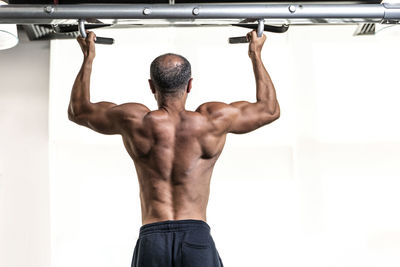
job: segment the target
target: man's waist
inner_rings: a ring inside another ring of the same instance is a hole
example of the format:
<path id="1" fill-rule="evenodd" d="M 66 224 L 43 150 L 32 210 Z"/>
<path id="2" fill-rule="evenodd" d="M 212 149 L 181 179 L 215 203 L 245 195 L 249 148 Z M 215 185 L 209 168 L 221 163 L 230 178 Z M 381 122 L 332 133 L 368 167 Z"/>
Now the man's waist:
<path id="1" fill-rule="evenodd" d="M 160 232 L 158 233 L 164 232 L 162 233 L 171 232 L 177 232 L 193 230 L 200 229 L 210 231 L 210 226 L 203 220 L 186 219 L 184 220 L 171 220 L 156 222 L 151 223 L 143 225 L 140 229 L 140 237 L 148 234 L 155 233 Z"/>

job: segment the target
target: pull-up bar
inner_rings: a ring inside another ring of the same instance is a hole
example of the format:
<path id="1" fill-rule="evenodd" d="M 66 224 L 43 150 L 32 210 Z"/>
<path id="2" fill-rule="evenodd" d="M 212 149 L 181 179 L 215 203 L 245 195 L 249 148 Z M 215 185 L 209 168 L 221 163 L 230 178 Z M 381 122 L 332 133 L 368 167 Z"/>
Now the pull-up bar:
<path id="1" fill-rule="evenodd" d="M 184 19 L 253 19 L 257 20 L 265 18 L 272 19 L 375 19 L 388 22 L 399 23 L 400 19 L 400 4 L 291 4 L 232 4 L 228 5 L 222 4 L 178 4 L 174 5 L 162 4 L 80 4 L 76 5 L 8 5 L 0 6 L 0 23 L 17 23 L 21 24 L 44 23 L 51 23 L 51 20 L 62 19 L 87 19 L 91 18 L 100 19 L 171 19 L 177 20 Z"/>

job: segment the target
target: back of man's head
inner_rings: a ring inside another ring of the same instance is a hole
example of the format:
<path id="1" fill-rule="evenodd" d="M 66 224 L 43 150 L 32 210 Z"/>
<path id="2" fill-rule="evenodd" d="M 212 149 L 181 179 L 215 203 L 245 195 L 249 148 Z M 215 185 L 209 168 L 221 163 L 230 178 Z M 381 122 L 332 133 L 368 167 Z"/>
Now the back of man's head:
<path id="1" fill-rule="evenodd" d="M 175 54 L 170 53 L 159 56 L 151 62 L 150 73 L 151 79 L 154 84 L 161 94 L 166 95 L 176 95 L 180 93 L 183 93 L 186 88 L 191 77 L 191 66 L 188 60 L 182 56 Z"/>

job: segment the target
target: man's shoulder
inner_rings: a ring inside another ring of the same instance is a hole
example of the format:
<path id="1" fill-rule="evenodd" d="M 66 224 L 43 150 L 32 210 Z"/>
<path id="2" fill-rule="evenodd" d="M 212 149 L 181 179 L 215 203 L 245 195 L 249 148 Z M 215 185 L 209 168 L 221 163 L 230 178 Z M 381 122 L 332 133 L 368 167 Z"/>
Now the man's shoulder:
<path id="1" fill-rule="evenodd" d="M 150 109 L 146 106 L 140 103 L 136 103 L 132 102 L 130 103 L 126 103 L 114 106 L 112 109 L 112 113 L 117 114 L 119 114 L 123 119 L 142 118 L 148 113 L 150 112 Z"/>
<path id="2" fill-rule="evenodd" d="M 200 105 L 195 111 L 204 115 L 208 115 L 216 113 L 221 111 L 224 109 L 229 108 L 229 104 L 227 104 L 223 102 L 217 102 L 215 101 L 211 102 L 207 102 Z"/>
<path id="3" fill-rule="evenodd" d="M 133 111 L 138 111 L 149 112 L 150 110 L 148 107 L 143 104 L 139 103 L 131 102 L 127 103 L 124 103 L 116 106 L 115 108 L 119 109 L 126 112 Z"/>

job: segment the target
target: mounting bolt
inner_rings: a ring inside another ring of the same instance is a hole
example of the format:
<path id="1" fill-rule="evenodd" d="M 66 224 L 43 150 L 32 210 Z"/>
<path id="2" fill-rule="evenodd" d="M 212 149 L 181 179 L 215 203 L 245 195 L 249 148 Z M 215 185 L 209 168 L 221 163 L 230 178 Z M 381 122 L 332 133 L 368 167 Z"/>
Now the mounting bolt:
<path id="1" fill-rule="evenodd" d="M 194 8 L 192 12 L 194 16 L 195 14 L 196 16 L 199 15 L 200 11 L 199 13 L 199 8 L 195 7 L 197 8 Z"/>
<path id="2" fill-rule="evenodd" d="M 146 15 L 150 15 L 152 13 L 151 9 L 147 8 L 146 7 L 143 11 L 143 14 Z"/>
<path id="3" fill-rule="evenodd" d="M 50 14 L 54 12 L 54 7 L 52 6 L 46 6 L 44 9 L 45 12 Z"/>
<path id="4" fill-rule="evenodd" d="M 296 6 L 292 5 L 289 6 L 289 11 L 292 13 L 296 12 Z"/>

